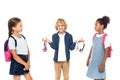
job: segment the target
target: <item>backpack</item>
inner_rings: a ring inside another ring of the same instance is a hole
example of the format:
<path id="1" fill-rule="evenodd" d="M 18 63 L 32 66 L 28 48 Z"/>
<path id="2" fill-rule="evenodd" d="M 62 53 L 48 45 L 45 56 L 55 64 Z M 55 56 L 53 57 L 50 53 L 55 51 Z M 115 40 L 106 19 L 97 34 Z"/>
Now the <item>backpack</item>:
<path id="1" fill-rule="evenodd" d="M 104 45 L 105 39 L 107 35 L 106 33 L 103 35 L 102 42 L 103 47 L 106 47 Z M 110 43 L 110 45 L 108 53 L 108 57 L 111 57 L 112 48 Z M 96 37 L 97 33 L 95 33 L 93 37 L 93 42 L 95 37 Z"/>
<path id="2" fill-rule="evenodd" d="M 12 58 L 12 55 L 8 45 L 9 41 L 9 38 L 13 38 L 15 42 L 15 47 L 17 47 L 17 40 L 12 36 L 11 36 L 5 41 L 4 46 L 4 52 L 5 60 L 6 62 L 10 62 Z M 25 39 L 25 38 L 22 34 L 21 36 Z"/>

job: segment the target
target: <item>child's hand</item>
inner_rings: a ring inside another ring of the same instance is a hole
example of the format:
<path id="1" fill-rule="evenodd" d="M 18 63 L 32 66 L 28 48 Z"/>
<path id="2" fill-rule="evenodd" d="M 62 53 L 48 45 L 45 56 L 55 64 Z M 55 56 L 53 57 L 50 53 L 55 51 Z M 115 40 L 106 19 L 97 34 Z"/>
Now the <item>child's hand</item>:
<path id="1" fill-rule="evenodd" d="M 105 67 L 104 63 L 103 65 L 102 63 L 99 67 L 99 72 L 103 72 Z"/>
<path id="2" fill-rule="evenodd" d="M 30 66 L 30 65 L 31 64 L 27 63 L 23 66 L 25 66 L 23 70 L 29 70 Z"/>
<path id="3" fill-rule="evenodd" d="M 30 61 L 27 62 L 27 63 L 29 66 L 30 69 Z"/>
<path id="4" fill-rule="evenodd" d="M 42 38 L 42 40 L 43 42 L 47 42 L 46 38 Z"/>
<path id="5" fill-rule="evenodd" d="M 78 41 L 80 42 L 84 42 L 84 39 L 82 38 Z"/>
<path id="6" fill-rule="evenodd" d="M 45 41 L 49 43 L 51 43 L 51 41 L 47 38 L 45 38 Z"/>
<path id="7" fill-rule="evenodd" d="M 80 42 L 84 42 L 83 38 L 77 40 L 74 42 L 79 43 Z"/>

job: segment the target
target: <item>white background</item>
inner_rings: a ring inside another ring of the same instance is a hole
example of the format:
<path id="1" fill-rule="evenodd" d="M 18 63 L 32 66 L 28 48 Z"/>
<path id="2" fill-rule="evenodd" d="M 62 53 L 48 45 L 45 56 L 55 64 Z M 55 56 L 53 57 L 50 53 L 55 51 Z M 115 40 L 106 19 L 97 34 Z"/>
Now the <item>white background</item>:
<path id="1" fill-rule="evenodd" d="M 56 32 L 55 28 L 54 28 L 56 20 L 59 18 L 63 18 L 67 21 L 68 27 L 67 31 L 71 33 L 73 35 L 74 39 L 74 40 L 78 39 L 82 37 L 85 39 L 86 46 L 83 52 L 81 53 L 75 50 L 71 51 L 70 70 L 70 80 L 90 80 L 92 79 L 86 77 L 87 68 L 86 65 L 87 56 L 88 56 L 92 40 L 92 37 L 95 32 L 94 30 L 94 26 L 96 19 L 101 17 L 105 15 L 109 16 L 111 20 L 110 23 L 105 31 L 107 34 L 108 32 L 113 48 L 112 57 L 107 60 L 106 67 L 107 76 L 106 80 L 119 80 L 120 62 L 119 64 L 120 58 L 120 53 L 119 55 L 120 50 L 119 43 L 120 39 L 119 35 L 120 33 L 119 28 L 120 26 L 119 21 L 120 17 L 119 4 L 118 0 L 66 0 L 0 0 L 0 80 L 12 80 L 12 76 L 10 75 L 9 74 L 9 67 L 10 63 L 5 62 L 4 55 L 3 47 L 4 43 L 7 38 L 8 34 L 8 28 L 7 24 L 9 19 L 12 17 L 17 17 L 21 18 L 23 25 L 24 28 L 22 33 L 26 36 L 27 40 L 31 53 L 31 67 L 30 72 L 33 78 L 33 80 L 54 80 L 54 64 L 53 60 L 54 50 L 52 50 L 47 44 L 48 48 L 48 52 L 42 52 L 42 48 L 43 44 L 41 39 L 43 38 L 41 37 L 47 37 L 51 39 L 52 34 Z M 23 76 L 22 75 L 22 80 L 25 80 Z M 63 80 L 63 77 L 61 77 L 61 80 Z"/>

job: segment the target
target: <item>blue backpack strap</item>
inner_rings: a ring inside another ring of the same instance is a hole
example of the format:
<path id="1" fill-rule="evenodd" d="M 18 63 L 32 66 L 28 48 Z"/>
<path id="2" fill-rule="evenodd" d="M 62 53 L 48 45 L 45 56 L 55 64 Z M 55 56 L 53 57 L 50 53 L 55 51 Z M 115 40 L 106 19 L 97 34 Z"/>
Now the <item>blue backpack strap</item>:
<path id="1" fill-rule="evenodd" d="M 13 36 L 9 36 L 14 39 L 15 43 L 15 47 L 17 47 L 17 41 Z"/>

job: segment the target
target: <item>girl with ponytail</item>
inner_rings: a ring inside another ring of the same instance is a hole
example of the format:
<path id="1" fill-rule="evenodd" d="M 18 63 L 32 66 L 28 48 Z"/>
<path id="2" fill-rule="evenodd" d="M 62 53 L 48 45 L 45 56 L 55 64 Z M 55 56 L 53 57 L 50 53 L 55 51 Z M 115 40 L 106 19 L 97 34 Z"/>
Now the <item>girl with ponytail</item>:
<path id="1" fill-rule="evenodd" d="M 30 53 L 26 40 L 24 36 L 19 33 L 22 32 L 22 23 L 20 19 L 16 17 L 14 17 L 12 18 L 8 21 L 9 38 L 9 43 L 8 43 L 10 50 L 12 54 L 12 58 L 10 66 L 10 70 L 9 74 L 12 75 L 13 75 L 13 80 L 20 80 L 21 75 L 24 75 L 25 79 L 28 80 L 32 80 L 32 78 L 29 71 L 30 67 Z M 15 39 L 17 44 L 16 46 L 15 44 Z M 12 38 L 13 36 L 14 38 L 14 39 Z"/>

